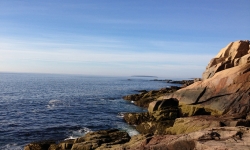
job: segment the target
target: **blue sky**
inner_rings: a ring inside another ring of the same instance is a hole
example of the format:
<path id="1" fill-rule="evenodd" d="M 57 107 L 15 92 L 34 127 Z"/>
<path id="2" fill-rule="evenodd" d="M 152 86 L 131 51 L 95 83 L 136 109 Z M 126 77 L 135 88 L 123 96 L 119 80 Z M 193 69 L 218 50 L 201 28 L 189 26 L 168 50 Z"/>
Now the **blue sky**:
<path id="1" fill-rule="evenodd" d="M 238 40 L 250 40 L 250 0 L 245 0 L 238 1 L 232 0 L 204 0 L 200 1 L 192 0 L 187 1 L 161 0 L 156 1 L 150 0 L 137 1 L 99 0 L 88 1 L 86 0 L 44 0 L 40 1 L 26 0 L 0 0 L 0 72 L 21 72 L 44 73 L 75 74 L 116 76 L 147 75 L 176 78 L 201 77 L 202 73 L 209 62 L 218 52 L 230 42 Z"/>

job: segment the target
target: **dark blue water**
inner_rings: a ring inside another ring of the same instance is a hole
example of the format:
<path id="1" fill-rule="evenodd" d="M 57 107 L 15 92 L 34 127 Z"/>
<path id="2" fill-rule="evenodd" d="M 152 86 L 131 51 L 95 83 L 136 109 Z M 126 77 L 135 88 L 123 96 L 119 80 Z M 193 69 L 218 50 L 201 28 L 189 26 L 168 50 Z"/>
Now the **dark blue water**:
<path id="1" fill-rule="evenodd" d="M 122 99 L 122 96 L 135 93 L 135 90 L 152 90 L 169 86 L 164 82 L 156 82 L 149 78 L 129 77 L 98 77 L 88 76 L 66 75 L 27 74 L 0 73 L 0 149 L 23 149 L 24 145 L 33 141 L 48 140 L 48 139 L 61 140 L 69 138 L 75 138 L 81 136 L 90 131 L 94 131 L 103 129 L 116 128 L 127 131 L 131 135 L 138 134 L 135 130 L 124 122 L 120 114 L 122 112 L 141 112 L 146 110 L 136 106 L 129 102 Z"/>

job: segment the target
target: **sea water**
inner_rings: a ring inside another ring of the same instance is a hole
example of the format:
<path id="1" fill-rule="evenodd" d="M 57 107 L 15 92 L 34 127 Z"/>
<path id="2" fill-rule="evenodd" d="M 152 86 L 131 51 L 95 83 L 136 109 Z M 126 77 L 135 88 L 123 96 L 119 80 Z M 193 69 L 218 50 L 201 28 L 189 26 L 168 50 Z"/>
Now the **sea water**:
<path id="1" fill-rule="evenodd" d="M 146 77 L 109 77 L 91 76 L 69 75 L 34 74 L 8 73 L 0 73 L 0 149 L 23 149 L 24 145 L 34 141 L 50 140 L 51 139 L 59 141 L 61 140 L 77 138 L 89 132 L 105 129 L 115 128 L 126 131 L 132 136 L 139 133 L 133 127 L 125 123 L 122 117 L 122 113 L 127 112 L 141 112 L 146 111 L 144 108 L 138 107 L 132 103 L 121 98 L 129 94 L 135 94 L 137 90 L 154 90 L 169 86 L 167 82 L 151 81 L 155 78 Z"/>

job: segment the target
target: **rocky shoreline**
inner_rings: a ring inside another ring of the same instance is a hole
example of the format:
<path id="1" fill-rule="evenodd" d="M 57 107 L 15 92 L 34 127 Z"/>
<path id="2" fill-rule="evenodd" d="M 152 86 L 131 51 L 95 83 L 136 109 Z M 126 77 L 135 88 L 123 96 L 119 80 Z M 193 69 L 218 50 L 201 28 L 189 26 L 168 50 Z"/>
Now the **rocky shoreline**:
<path id="1" fill-rule="evenodd" d="M 138 94 L 124 96 L 123 98 L 130 101 L 139 106 L 148 108 L 148 112 L 138 113 L 124 113 L 124 120 L 129 124 L 134 125 L 141 134 L 130 137 L 126 132 L 115 129 L 106 130 L 89 133 L 82 137 L 72 140 L 68 140 L 57 143 L 53 141 L 34 142 L 25 146 L 24 150 L 90 150 L 94 149 L 127 150 L 145 150 L 150 149 L 159 150 L 163 149 L 176 150 L 205 150 L 216 149 L 225 150 L 234 149 L 249 150 L 250 144 L 250 56 L 249 41 L 236 41 L 229 44 L 219 52 L 217 56 L 211 60 L 202 76 L 202 79 L 195 79 L 191 81 L 187 81 L 177 82 L 183 84 L 183 88 L 177 87 L 163 88 L 163 89 L 151 91 L 142 91 Z"/>

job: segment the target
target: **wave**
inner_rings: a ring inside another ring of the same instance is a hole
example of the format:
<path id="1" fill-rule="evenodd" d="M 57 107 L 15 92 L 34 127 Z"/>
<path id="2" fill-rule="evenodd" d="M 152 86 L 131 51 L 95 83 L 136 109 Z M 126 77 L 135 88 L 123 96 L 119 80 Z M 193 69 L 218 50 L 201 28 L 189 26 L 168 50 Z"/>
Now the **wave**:
<path id="1" fill-rule="evenodd" d="M 121 112 L 119 113 L 118 113 L 117 117 L 123 119 L 124 118 L 124 114 L 125 113 Z"/>
<path id="2" fill-rule="evenodd" d="M 92 130 L 86 127 L 83 128 L 75 131 L 72 131 L 71 135 L 67 138 L 63 140 L 75 139 L 79 137 L 81 137 L 87 134 L 87 133 L 94 132 Z"/>
<path id="3" fill-rule="evenodd" d="M 140 133 L 136 130 L 131 128 L 132 129 L 127 129 L 126 131 L 131 137 L 135 135 L 138 135 Z"/>
<path id="4" fill-rule="evenodd" d="M 53 99 L 49 101 L 49 104 L 59 103 L 63 102 L 61 100 Z"/>
<path id="5" fill-rule="evenodd" d="M 47 108 L 51 109 L 55 107 L 63 104 L 63 102 L 61 100 L 53 99 L 49 101 L 47 107 Z"/>
<path id="6" fill-rule="evenodd" d="M 134 126 L 129 125 L 125 123 L 120 123 L 118 124 L 117 125 L 118 129 L 120 129 L 127 132 L 129 135 L 129 136 L 133 137 L 132 136 L 139 134 L 139 133 L 134 127 Z"/>
<path id="7" fill-rule="evenodd" d="M 66 102 L 61 100 L 55 99 L 53 99 L 49 101 L 48 104 L 49 105 L 46 105 L 48 109 L 52 109 L 56 107 L 70 107 L 70 105 L 71 107 L 70 102 Z"/>

